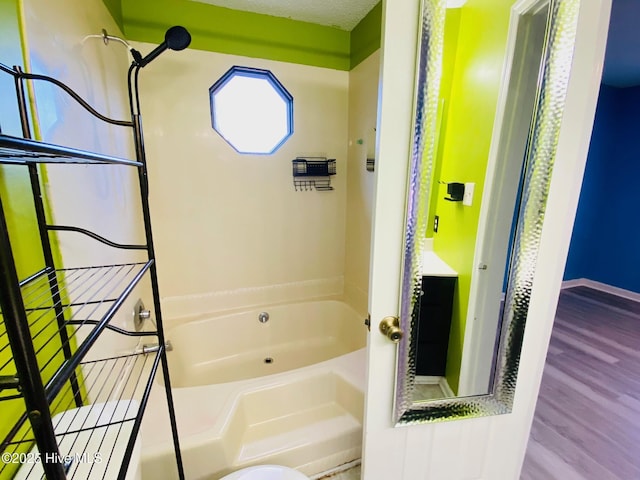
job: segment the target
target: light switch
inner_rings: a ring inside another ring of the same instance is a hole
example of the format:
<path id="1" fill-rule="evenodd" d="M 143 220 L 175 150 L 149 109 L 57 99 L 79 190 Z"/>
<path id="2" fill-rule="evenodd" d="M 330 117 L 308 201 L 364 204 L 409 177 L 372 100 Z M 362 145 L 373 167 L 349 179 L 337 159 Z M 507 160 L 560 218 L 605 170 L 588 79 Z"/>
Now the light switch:
<path id="1" fill-rule="evenodd" d="M 463 205 L 468 206 L 472 206 L 473 198 L 475 183 L 465 183 L 464 193 L 463 198 Z"/>

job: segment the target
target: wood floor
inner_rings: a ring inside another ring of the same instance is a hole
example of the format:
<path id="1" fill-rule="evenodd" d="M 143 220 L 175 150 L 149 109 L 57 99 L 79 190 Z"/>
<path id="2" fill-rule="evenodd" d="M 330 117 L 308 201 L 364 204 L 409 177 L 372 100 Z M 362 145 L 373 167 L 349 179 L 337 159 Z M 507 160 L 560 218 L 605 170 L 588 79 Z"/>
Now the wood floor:
<path id="1" fill-rule="evenodd" d="M 584 287 L 576 287 L 562 291 L 558 308 L 526 456 L 520 480 L 640 480 L 640 303 L 628 300 Z"/>

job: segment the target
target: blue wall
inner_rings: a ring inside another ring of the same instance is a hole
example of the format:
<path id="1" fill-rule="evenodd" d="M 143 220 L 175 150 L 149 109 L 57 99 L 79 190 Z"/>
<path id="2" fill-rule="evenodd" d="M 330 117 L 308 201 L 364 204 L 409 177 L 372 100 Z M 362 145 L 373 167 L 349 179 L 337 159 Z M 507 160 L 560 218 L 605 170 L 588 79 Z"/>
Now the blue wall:
<path id="1" fill-rule="evenodd" d="M 603 85 L 600 92 L 591 142 L 565 274 L 565 280 L 585 278 L 640 293 L 640 87 L 620 89 Z"/>

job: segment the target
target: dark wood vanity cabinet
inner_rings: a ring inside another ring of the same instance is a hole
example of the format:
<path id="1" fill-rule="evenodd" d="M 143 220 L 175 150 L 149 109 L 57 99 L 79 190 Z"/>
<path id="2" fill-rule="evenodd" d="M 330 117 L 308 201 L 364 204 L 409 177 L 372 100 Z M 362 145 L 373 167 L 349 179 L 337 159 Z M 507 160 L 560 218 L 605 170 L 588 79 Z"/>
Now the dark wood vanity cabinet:
<path id="1" fill-rule="evenodd" d="M 417 343 L 416 375 L 425 376 L 444 376 L 445 374 L 449 339 L 451 324 L 454 294 L 457 277 L 429 276 L 422 276 L 422 294 L 421 294 Z"/>

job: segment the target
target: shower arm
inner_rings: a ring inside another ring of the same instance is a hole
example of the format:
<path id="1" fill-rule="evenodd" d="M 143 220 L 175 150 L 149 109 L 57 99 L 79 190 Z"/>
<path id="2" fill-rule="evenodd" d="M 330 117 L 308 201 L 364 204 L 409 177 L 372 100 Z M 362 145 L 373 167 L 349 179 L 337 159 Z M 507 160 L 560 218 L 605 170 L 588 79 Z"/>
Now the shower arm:
<path id="1" fill-rule="evenodd" d="M 110 41 L 114 41 L 123 45 L 129 50 L 136 61 L 142 59 L 141 54 L 136 50 L 124 39 L 120 37 L 108 34 L 107 29 L 102 29 L 101 34 L 96 34 L 88 35 L 83 38 L 82 43 L 84 43 L 87 39 L 92 38 L 97 38 L 102 39 L 104 45 L 109 46 Z"/>
<path id="2" fill-rule="evenodd" d="M 108 46 L 111 41 L 124 45 L 132 55 L 133 59 L 128 71 L 127 80 L 127 85 L 131 122 L 128 124 L 133 127 L 134 131 L 136 150 L 136 158 L 140 161 L 145 162 L 144 148 L 142 146 L 142 138 L 141 127 L 138 122 L 139 122 L 140 103 L 138 89 L 138 76 L 143 58 L 140 52 L 132 47 L 126 40 L 120 37 L 108 34 L 107 29 L 102 29 L 101 34 L 94 34 L 85 36 L 82 41 L 83 44 L 87 39 L 94 38 L 102 39 L 104 45 Z"/>
<path id="3" fill-rule="evenodd" d="M 124 39 L 113 35 L 109 35 L 106 29 L 102 29 L 101 34 L 95 35 L 88 35 L 83 39 L 83 43 L 89 38 L 101 38 L 104 44 L 108 45 L 110 41 L 114 41 L 126 46 L 134 59 L 128 71 L 128 87 L 129 103 L 132 119 L 140 113 L 140 106 L 138 90 L 138 80 L 139 70 L 147 65 L 151 62 L 167 49 L 178 51 L 187 48 L 191 41 L 191 36 L 186 28 L 179 26 L 173 26 L 166 31 L 164 41 L 144 57 Z"/>
<path id="4" fill-rule="evenodd" d="M 140 107 L 138 91 L 138 79 L 139 71 L 168 49 L 178 51 L 185 49 L 190 45 L 191 37 L 187 29 L 181 26 L 172 26 L 166 31 L 164 41 L 144 57 L 136 50 L 130 47 L 130 51 L 134 59 L 129 69 L 128 76 L 128 87 L 130 108 L 132 115 L 138 115 L 140 111 Z"/>

